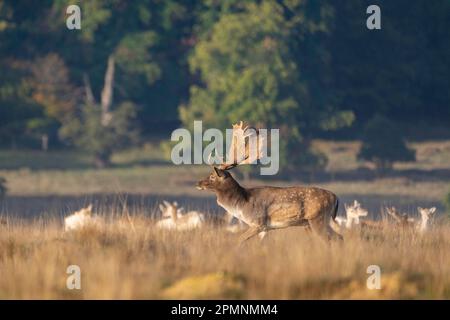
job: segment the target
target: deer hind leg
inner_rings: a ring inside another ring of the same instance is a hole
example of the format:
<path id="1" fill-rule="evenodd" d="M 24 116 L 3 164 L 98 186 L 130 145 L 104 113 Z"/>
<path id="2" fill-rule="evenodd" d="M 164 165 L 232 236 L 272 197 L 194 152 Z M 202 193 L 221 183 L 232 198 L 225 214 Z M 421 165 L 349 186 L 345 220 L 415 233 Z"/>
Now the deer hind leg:
<path id="1" fill-rule="evenodd" d="M 326 216 L 322 216 L 311 220 L 309 220 L 309 224 L 312 230 L 324 240 L 327 242 L 331 240 L 343 240 L 342 236 L 334 231 L 331 227 L 328 220 Z"/>
<path id="2" fill-rule="evenodd" d="M 311 227 L 309 223 L 308 225 L 304 226 L 304 230 L 305 230 L 308 236 L 310 236 L 312 233 Z"/>
<path id="3" fill-rule="evenodd" d="M 258 233 L 258 236 L 261 241 L 264 239 L 267 233 L 267 231 L 262 231 Z"/>
<path id="4" fill-rule="evenodd" d="M 310 224 L 308 220 L 303 220 L 294 225 L 297 226 L 304 227 L 301 229 L 304 229 L 309 236 L 311 233 L 311 228 Z"/>
<path id="5" fill-rule="evenodd" d="M 243 233 L 240 235 L 239 240 L 240 244 L 242 244 L 246 241 L 260 233 L 262 233 L 262 231 L 260 227 L 258 226 L 252 226 Z"/>

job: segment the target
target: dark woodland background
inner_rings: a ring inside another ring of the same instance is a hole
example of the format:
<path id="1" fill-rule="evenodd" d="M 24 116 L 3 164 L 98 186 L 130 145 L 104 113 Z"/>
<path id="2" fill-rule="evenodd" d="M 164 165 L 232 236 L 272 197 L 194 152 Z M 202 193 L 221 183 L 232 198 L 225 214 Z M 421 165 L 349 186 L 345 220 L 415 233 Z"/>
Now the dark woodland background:
<path id="1" fill-rule="evenodd" d="M 95 155 L 97 167 L 105 167 L 115 150 L 152 141 L 167 142 L 173 128 L 192 126 L 193 120 L 204 120 L 204 125 L 225 128 L 239 120 L 246 120 L 256 125 L 281 128 L 283 168 L 323 167 L 327 156 L 311 150 L 310 143 L 314 138 L 363 140 L 359 158 L 371 161 L 381 170 L 391 168 L 394 161 L 414 161 L 414 153 L 405 146 L 405 140 L 444 139 L 450 137 L 450 1 L 332 1 L 328 0 L 228 1 L 205 0 L 201 1 L 123 1 L 119 0 L 61 1 L 40 1 L 38 5 L 29 1 L 1 0 L 0 8 L 0 147 L 6 149 L 70 149 L 83 150 Z M 367 30 L 367 6 L 377 4 L 381 9 L 381 30 Z M 66 8 L 77 3 L 81 9 L 81 30 L 68 30 Z"/>

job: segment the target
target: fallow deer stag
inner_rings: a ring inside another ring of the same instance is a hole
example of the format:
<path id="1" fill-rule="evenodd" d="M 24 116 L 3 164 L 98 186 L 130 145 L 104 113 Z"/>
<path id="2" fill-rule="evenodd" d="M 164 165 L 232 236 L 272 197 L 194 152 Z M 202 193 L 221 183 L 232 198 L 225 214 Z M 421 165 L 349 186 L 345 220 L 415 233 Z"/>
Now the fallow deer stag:
<path id="1" fill-rule="evenodd" d="M 244 127 L 242 121 L 238 124 L 233 125 L 233 139 L 229 151 L 228 163 L 223 161 L 218 167 L 214 166 L 210 175 L 197 183 L 197 189 L 202 190 L 211 190 L 217 195 L 217 203 L 229 213 L 250 226 L 240 237 L 241 243 L 257 235 L 262 239 L 269 230 L 284 228 L 292 226 L 304 226 L 309 227 L 324 239 L 342 239 L 342 236 L 332 229 L 337 226 L 334 220 L 337 213 L 339 202 L 335 194 L 326 190 L 314 187 L 266 187 L 246 188 L 242 186 L 234 179 L 229 170 L 241 164 L 250 164 L 262 158 L 263 152 L 264 139 L 259 135 L 259 131 L 252 128 Z M 247 143 L 253 140 L 257 143 Z"/>

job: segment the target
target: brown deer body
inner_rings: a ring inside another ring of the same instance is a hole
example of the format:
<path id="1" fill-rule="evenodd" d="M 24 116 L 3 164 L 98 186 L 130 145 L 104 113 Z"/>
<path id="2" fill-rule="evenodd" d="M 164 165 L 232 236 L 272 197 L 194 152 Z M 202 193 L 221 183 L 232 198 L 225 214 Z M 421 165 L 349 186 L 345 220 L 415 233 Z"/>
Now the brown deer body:
<path id="1" fill-rule="evenodd" d="M 315 232 L 325 239 L 343 238 L 333 230 L 330 224 L 334 222 L 338 207 L 338 198 L 332 192 L 318 188 L 298 187 L 289 187 L 285 188 L 271 187 L 245 188 L 239 185 L 228 171 L 213 167 L 213 172 L 205 179 L 198 182 L 197 188 L 201 190 L 207 189 L 216 193 L 218 204 L 233 216 L 247 224 L 249 228 L 241 237 L 242 242 L 258 234 L 262 239 L 267 231 L 294 226 L 308 226 Z"/>
<path id="2" fill-rule="evenodd" d="M 302 187 L 267 187 L 247 188 L 241 187 L 228 171 L 241 164 L 250 164 L 262 158 L 265 139 L 259 135 L 259 131 L 249 127 L 243 128 L 243 121 L 238 124 L 233 125 L 233 140 L 230 147 L 228 159 L 234 159 L 227 163 L 222 163 L 218 168 L 214 166 L 210 175 L 197 183 L 197 188 L 201 190 L 207 189 L 215 192 L 218 204 L 230 214 L 247 224 L 249 228 L 241 237 L 242 242 L 258 234 L 262 239 L 267 231 L 294 226 L 305 226 L 309 227 L 324 239 L 343 239 L 340 235 L 333 230 L 332 224 L 338 225 L 334 222 L 337 213 L 339 201 L 336 195 L 329 191 L 318 188 Z M 246 143 L 246 139 L 253 143 Z"/>

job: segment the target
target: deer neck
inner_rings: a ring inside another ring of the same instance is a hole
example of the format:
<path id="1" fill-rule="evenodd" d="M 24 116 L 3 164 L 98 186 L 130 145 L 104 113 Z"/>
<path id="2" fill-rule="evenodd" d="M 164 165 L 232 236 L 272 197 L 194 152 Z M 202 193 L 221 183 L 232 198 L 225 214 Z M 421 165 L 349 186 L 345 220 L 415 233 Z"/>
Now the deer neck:
<path id="1" fill-rule="evenodd" d="M 228 211 L 232 211 L 238 209 L 238 210 L 242 208 L 248 200 L 248 193 L 246 189 L 241 186 L 235 181 L 228 187 L 220 190 L 216 190 L 217 200 L 218 204 L 224 208 Z"/>
<path id="2" fill-rule="evenodd" d="M 425 231 L 427 228 L 428 222 L 428 218 L 426 217 L 422 217 L 420 225 L 420 231 Z"/>
<path id="3" fill-rule="evenodd" d="M 347 219 L 346 224 L 346 228 L 350 229 L 354 225 L 358 225 L 359 223 L 359 216 L 349 216 Z"/>
<path id="4" fill-rule="evenodd" d="M 348 217 L 346 221 L 346 228 L 349 229 L 352 227 L 353 217 Z"/>
<path id="5" fill-rule="evenodd" d="M 177 210 L 172 210 L 171 215 L 173 221 L 176 222 L 178 218 L 178 215 Z"/>

